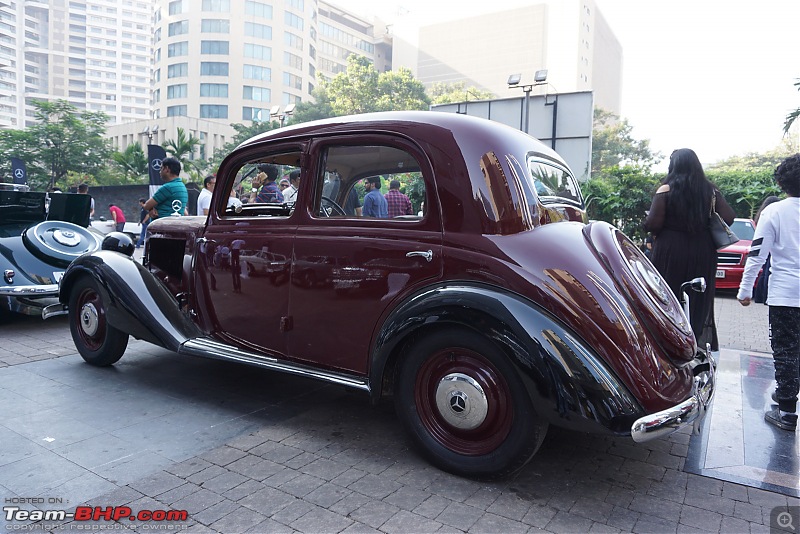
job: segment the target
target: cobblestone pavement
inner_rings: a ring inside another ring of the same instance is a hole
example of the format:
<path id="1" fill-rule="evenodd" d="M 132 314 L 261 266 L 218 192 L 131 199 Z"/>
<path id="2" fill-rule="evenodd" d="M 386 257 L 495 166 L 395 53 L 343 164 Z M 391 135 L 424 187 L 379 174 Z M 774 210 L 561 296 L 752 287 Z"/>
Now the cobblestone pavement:
<path id="1" fill-rule="evenodd" d="M 334 387 L 221 362 L 183 359 L 140 341 L 132 342 L 119 367 L 96 371 L 82 364 L 72 345 L 65 317 L 43 321 L 19 316 L 0 326 L 0 385 L 0 406 L 19 394 L 56 411 L 71 409 L 57 395 L 23 377 L 36 376 L 88 393 L 97 388 L 97 406 L 73 407 L 99 414 L 84 420 L 70 448 L 41 449 L 67 460 L 57 471 L 36 463 L 38 449 L 23 459 L 0 440 L 0 495 L 6 499 L 56 495 L 76 498 L 66 509 L 83 503 L 93 506 L 128 506 L 133 510 L 187 510 L 189 520 L 179 525 L 189 532 L 487 532 L 495 533 L 538 532 L 770 532 L 770 516 L 777 507 L 800 506 L 799 499 L 684 472 L 691 436 L 685 432 L 639 446 L 629 439 L 589 435 L 551 429 L 535 459 L 513 478 L 496 482 L 482 482 L 456 477 L 432 468 L 412 449 L 389 404 L 370 406 L 363 398 Z M 244 404 L 226 406 L 225 416 L 209 427 L 141 425 L 118 421 L 114 440 L 136 440 L 142 450 L 163 461 L 139 464 L 114 457 L 116 442 L 103 443 L 97 460 L 83 458 L 111 423 L 101 417 L 118 402 L 133 414 L 145 395 L 167 415 L 200 416 L 212 399 L 241 398 L 246 391 L 265 403 L 257 410 Z M 716 306 L 721 346 L 768 353 L 765 306 L 741 307 L 732 296 L 721 295 Z M 147 533 L 163 523 L 120 520 L 116 528 Z M 234 424 L 243 430 L 212 447 L 211 431 Z M 201 449 L 180 460 L 172 448 Z M 133 479 L 114 463 L 121 462 L 137 474 Z M 40 469 L 16 468 L 27 460 Z M 0 527 L 20 527 L 0 517 Z M 185 369 L 186 377 L 170 373 L 173 368 Z M 57 363 L 35 361 L 58 357 Z M 221 374 L 229 380 L 216 384 Z M 252 385 L 264 382 L 262 391 Z M 56 532 L 59 526 L 43 524 Z"/>

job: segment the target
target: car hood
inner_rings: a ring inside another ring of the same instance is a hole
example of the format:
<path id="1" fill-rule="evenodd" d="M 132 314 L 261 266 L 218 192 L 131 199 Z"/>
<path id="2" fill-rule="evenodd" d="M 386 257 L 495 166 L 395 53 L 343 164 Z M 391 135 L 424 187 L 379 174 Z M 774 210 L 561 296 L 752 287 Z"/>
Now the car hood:
<path id="1" fill-rule="evenodd" d="M 747 254 L 752 244 L 752 240 L 742 240 L 721 249 L 718 252 L 730 253 Z"/>

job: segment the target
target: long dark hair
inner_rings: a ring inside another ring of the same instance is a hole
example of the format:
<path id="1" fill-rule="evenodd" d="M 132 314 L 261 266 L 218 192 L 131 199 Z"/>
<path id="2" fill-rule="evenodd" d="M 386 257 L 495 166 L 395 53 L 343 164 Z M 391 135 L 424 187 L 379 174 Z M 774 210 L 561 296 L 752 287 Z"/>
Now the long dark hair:
<path id="1" fill-rule="evenodd" d="M 773 203 L 780 201 L 780 198 L 774 195 L 769 195 L 771 196 L 766 197 L 762 203 L 756 215 L 754 220 L 757 225 L 762 212 L 763 212 L 764 208 Z"/>
<path id="2" fill-rule="evenodd" d="M 670 186 L 667 206 L 672 220 L 684 230 L 694 232 L 707 227 L 712 195 L 714 191 L 714 186 L 706 177 L 699 159 L 694 151 L 685 147 L 674 151 L 671 156 L 667 176 L 662 183 Z"/>

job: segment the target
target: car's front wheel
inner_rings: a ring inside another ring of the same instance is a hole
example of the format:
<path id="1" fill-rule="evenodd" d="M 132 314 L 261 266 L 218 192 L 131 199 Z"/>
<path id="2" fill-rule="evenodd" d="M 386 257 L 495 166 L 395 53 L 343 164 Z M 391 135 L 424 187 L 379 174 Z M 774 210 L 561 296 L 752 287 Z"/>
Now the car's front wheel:
<path id="1" fill-rule="evenodd" d="M 121 331 L 108 324 L 105 304 L 102 299 L 97 282 L 91 277 L 85 276 L 75 282 L 70 294 L 69 305 L 69 320 L 71 333 L 77 349 L 86 362 L 95 366 L 108 366 L 117 362 L 123 354 L 127 346 L 129 336 Z"/>
<path id="2" fill-rule="evenodd" d="M 452 328 L 427 334 L 409 347 L 401 364 L 395 387 L 395 402 L 398 415 L 417 444 L 432 463 L 440 468 L 458 475 L 482 478 L 498 478 L 512 473 L 526 464 L 540 447 L 548 426 L 537 417 L 531 400 L 514 366 L 494 342 L 472 331 Z"/>

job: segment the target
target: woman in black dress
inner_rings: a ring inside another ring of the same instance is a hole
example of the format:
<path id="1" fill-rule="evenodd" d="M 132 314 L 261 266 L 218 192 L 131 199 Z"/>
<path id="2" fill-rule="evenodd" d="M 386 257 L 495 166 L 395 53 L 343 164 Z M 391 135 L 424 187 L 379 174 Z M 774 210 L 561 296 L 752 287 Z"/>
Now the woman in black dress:
<path id="1" fill-rule="evenodd" d="M 691 293 L 690 298 L 690 322 L 698 344 L 702 350 L 708 342 L 713 350 L 719 350 L 714 317 L 715 278 L 717 262 L 717 252 L 708 226 L 713 196 L 716 210 L 727 224 L 733 223 L 735 214 L 718 189 L 707 179 L 697 156 L 692 149 L 678 149 L 672 153 L 666 177 L 654 196 L 644 227 L 656 236 L 651 258 L 652 262 L 662 275 L 675 295 L 680 301 L 680 287 L 682 283 L 701 276 L 706 279 L 707 288 L 705 293 Z"/>

